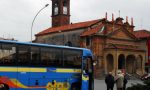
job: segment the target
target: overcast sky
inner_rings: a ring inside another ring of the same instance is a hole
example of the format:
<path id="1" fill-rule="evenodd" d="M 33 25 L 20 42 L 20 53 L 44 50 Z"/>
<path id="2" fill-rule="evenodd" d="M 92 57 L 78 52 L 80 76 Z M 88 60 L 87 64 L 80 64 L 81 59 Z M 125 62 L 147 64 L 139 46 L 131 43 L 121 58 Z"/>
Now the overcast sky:
<path id="1" fill-rule="evenodd" d="M 9 38 L 15 38 L 16 40 L 23 41 L 30 41 L 31 35 L 31 26 L 33 19 L 39 10 L 47 4 L 50 4 L 48 7 L 41 11 L 41 12 L 37 17 L 34 23 L 33 28 L 33 36 L 37 33 L 50 27 L 51 27 L 51 4 L 51 0 L 0 0 L 0 28 L 1 26 L 0 33 L 0 37 Z M 127 15 L 129 18 L 129 23 L 132 16 L 134 19 L 135 30 L 141 29 L 145 29 L 150 30 L 150 0 L 70 0 L 71 2 L 71 22 L 76 23 L 76 22 L 80 22 L 97 19 L 104 18 L 107 11 L 108 15 L 108 19 L 111 20 L 111 16 L 113 12 L 115 17 L 115 18 L 119 16 L 119 9 L 120 11 L 120 16 L 124 18 L 124 20 Z"/>

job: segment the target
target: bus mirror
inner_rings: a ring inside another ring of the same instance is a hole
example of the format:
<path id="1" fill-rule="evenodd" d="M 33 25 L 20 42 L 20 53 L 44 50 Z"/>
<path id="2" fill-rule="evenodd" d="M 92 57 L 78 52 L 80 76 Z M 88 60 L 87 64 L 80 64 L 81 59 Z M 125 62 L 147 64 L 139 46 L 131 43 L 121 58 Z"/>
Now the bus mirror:
<path id="1" fill-rule="evenodd" d="M 96 66 L 97 62 L 93 62 L 93 66 Z"/>

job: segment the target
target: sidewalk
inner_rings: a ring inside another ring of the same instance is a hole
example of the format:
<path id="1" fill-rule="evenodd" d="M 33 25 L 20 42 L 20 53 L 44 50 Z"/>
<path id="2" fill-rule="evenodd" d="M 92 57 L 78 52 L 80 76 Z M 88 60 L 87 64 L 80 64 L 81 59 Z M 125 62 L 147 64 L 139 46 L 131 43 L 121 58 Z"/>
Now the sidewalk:
<path id="1" fill-rule="evenodd" d="M 106 90 L 106 85 L 104 80 L 99 80 L 95 79 L 94 82 L 94 90 Z M 128 80 L 127 87 L 129 87 L 133 84 L 142 83 L 142 81 L 140 80 Z M 116 90 L 116 85 L 114 85 L 114 90 Z"/>

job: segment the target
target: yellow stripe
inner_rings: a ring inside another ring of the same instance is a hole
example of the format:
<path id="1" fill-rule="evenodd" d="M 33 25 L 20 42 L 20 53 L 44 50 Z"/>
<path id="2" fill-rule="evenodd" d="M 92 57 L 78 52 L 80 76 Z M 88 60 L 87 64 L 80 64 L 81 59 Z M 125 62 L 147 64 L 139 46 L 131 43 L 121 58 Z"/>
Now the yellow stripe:
<path id="1" fill-rule="evenodd" d="M 79 69 L 56 69 L 56 72 L 65 73 L 81 73 L 81 70 Z"/>
<path id="2" fill-rule="evenodd" d="M 0 67 L 0 72 L 47 72 L 47 69 L 45 68 L 24 68 L 10 67 Z M 61 68 L 55 70 L 52 72 L 66 73 L 81 73 L 81 69 L 59 69 Z"/>
<path id="3" fill-rule="evenodd" d="M 47 72 L 47 69 L 45 68 L 24 68 L 10 67 L 0 67 L 0 72 Z"/>
<path id="4" fill-rule="evenodd" d="M 11 80 L 13 83 L 14 84 L 17 86 L 21 87 L 22 88 L 28 88 L 28 87 L 24 85 L 16 79 L 11 79 Z"/>
<path id="5" fill-rule="evenodd" d="M 82 75 L 82 80 L 87 81 L 89 80 L 89 76 L 86 76 Z"/>

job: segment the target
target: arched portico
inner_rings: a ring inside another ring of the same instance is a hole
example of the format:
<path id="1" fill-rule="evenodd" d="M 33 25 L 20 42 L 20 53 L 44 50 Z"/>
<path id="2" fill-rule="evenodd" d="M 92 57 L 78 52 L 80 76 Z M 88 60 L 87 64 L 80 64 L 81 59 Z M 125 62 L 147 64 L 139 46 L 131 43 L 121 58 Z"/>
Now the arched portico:
<path id="1" fill-rule="evenodd" d="M 111 71 L 112 72 L 115 74 L 116 74 L 117 70 L 122 70 L 124 72 L 131 74 L 137 74 L 141 75 L 145 72 L 144 70 L 144 66 L 145 54 L 142 52 L 134 53 L 136 52 L 129 51 L 125 51 L 119 50 L 121 51 L 117 50 L 118 51 L 113 50 L 115 51 L 110 51 L 110 53 L 107 53 L 103 56 L 105 56 L 105 67 L 106 73 L 104 74 L 106 74 Z"/>

